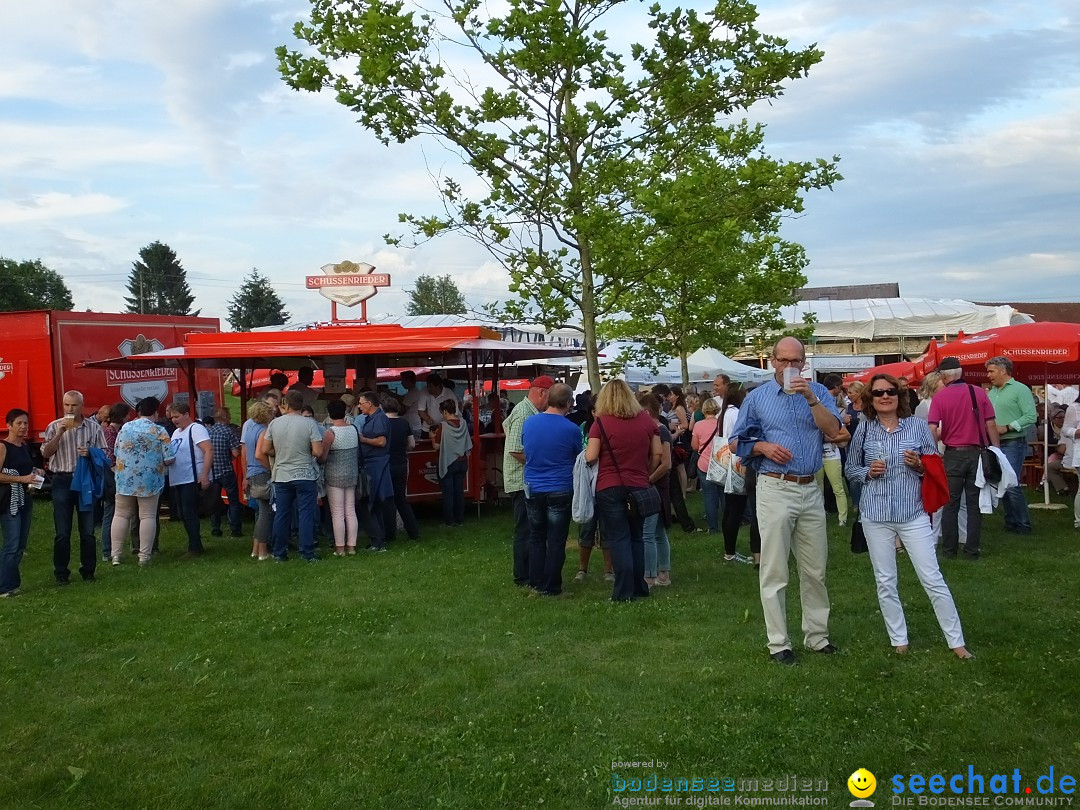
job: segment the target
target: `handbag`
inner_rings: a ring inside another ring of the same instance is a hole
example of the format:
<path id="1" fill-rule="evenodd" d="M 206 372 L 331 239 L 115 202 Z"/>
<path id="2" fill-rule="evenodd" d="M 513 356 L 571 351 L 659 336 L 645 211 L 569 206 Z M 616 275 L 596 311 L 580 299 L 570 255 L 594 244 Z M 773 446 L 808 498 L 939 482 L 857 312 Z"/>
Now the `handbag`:
<path id="1" fill-rule="evenodd" d="M 641 488 L 628 488 L 630 513 L 635 517 L 642 519 L 659 514 L 661 510 L 661 499 L 658 491 L 653 485 Z M 623 481 L 620 468 L 617 459 L 600 418 L 598 417 L 596 421 L 600 429 L 602 440 L 607 448 L 621 483 Z"/>
<path id="2" fill-rule="evenodd" d="M 270 496 L 270 473 L 260 473 L 248 478 L 246 484 L 246 496 L 248 500 L 254 499 L 259 500 L 269 500 Z"/>
<path id="3" fill-rule="evenodd" d="M 985 440 L 980 455 L 984 480 L 992 486 L 996 486 L 1001 482 L 1002 472 L 998 457 L 989 448 L 990 443 L 984 420 L 980 416 L 977 405 L 973 386 L 968 384 L 969 393 L 971 398 L 973 413 L 980 428 L 980 434 Z"/>
<path id="4" fill-rule="evenodd" d="M 739 458 L 730 451 L 730 442 L 725 436 L 715 436 L 710 447 L 710 455 L 708 469 L 706 475 L 707 480 L 724 486 L 725 493 L 736 494 L 743 494 L 745 490 L 745 467 Z M 718 429 L 723 424 L 723 420 L 727 407 L 727 402 L 718 417 Z"/>
<path id="5" fill-rule="evenodd" d="M 850 546 L 852 553 L 860 554 L 868 552 L 868 547 L 862 525 L 861 520 L 857 520 L 852 525 L 851 531 Z"/>

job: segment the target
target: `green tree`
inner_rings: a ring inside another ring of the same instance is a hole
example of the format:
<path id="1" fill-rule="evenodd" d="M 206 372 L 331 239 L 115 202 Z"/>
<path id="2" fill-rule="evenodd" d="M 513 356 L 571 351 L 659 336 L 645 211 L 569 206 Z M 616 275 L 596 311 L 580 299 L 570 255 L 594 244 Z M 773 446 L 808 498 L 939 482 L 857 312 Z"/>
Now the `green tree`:
<path id="1" fill-rule="evenodd" d="M 684 151 L 720 148 L 733 135 L 724 120 L 757 101 L 781 96 L 784 82 L 801 77 L 824 56 L 818 49 L 788 50 L 786 41 L 755 30 L 756 8 L 744 0 L 719 0 L 706 12 L 649 6 L 637 30 L 647 31 L 646 41 L 619 52 L 609 43 L 603 24 L 626 26 L 626 0 L 508 0 L 506 16 L 490 16 L 481 0 L 444 0 L 439 12 L 415 11 L 402 0 L 311 0 L 311 17 L 293 30 L 316 53 L 278 48 L 279 68 L 290 87 L 310 91 L 331 90 L 383 143 L 435 136 L 455 152 L 485 187 L 478 200 L 467 195 L 462 182 L 446 176 L 439 186 L 443 215 L 400 215 L 416 240 L 460 232 L 483 244 L 510 274 L 513 299 L 503 310 L 512 318 L 529 318 L 553 328 L 581 321 L 591 386 L 600 385 L 596 340 L 598 320 L 622 309 L 624 298 L 654 269 L 640 239 L 653 225 L 636 201 L 675 170 Z M 819 161 L 821 172 L 831 172 L 833 164 Z"/>
<path id="2" fill-rule="evenodd" d="M 5 292 L 0 298 L 0 311 L 14 311 L 40 309 L 71 310 L 74 306 L 72 294 L 61 276 L 56 272 L 48 268 L 39 260 L 17 261 L 0 257 L 0 278 L 4 278 Z"/>
<path id="3" fill-rule="evenodd" d="M 669 173 L 634 203 L 647 227 L 640 229 L 639 248 L 643 264 L 652 268 L 621 301 L 621 312 L 601 324 L 600 331 L 605 337 L 637 339 L 646 345 L 638 359 L 648 362 L 671 356 L 680 358 L 684 385 L 688 384 L 687 356 L 705 346 L 729 352 L 745 343 L 747 334 L 769 334 L 784 327 L 778 308 L 795 301 L 795 291 L 806 283 L 803 270 L 807 262 L 802 246 L 778 238 L 783 216 L 803 211 L 802 192 L 835 178 L 831 169 L 823 171 L 814 163 L 782 163 L 763 156 L 764 127 L 742 124 L 728 129 L 734 136 L 724 144 L 682 153 L 677 170 Z"/>
<path id="4" fill-rule="evenodd" d="M 289 319 L 289 313 L 285 311 L 283 302 L 266 277 L 259 273 L 258 268 L 253 268 L 238 290 L 230 300 L 228 310 L 228 321 L 234 331 L 249 331 L 253 328 L 283 324 Z"/>
<path id="5" fill-rule="evenodd" d="M 131 313 L 181 316 L 198 315 L 198 311 L 190 311 L 195 299 L 186 280 L 186 272 L 176 254 L 168 245 L 156 241 L 139 250 L 141 261 L 134 262 L 128 283 L 127 311 Z"/>
<path id="6" fill-rule="evenodd" d="M 466 304 L 462 294 L 450 274 L 440 276 L 420 275 L 417 279 L 414 288 L 409 291 L 410 300 L 407 306 L 407 315 L 461 314 L 466 312 Z"/>

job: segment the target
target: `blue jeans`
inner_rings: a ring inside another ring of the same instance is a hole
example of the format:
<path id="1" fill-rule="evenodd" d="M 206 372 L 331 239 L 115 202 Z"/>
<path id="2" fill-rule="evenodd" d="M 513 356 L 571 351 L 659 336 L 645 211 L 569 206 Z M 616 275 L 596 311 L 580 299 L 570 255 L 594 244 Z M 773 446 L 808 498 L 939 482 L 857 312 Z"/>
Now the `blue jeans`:
<path id="1" fill-rule="evenodd" d="M 644 577 L 654 579 L 658 576 L 658 572 L 670 573 L 670 544 L 666 528 L 659 514 L 645 518 L 643 528 L 644 556 Z"/>
<path id="2" fill-rule="evenodd" d="M 97 560 L 97 549 L 94 534 L 94 523 L 93 510 L 81 511 L 77 509 L 78 495 L 70 490 L 72 475 L 67 473 L 53 473 L 51 493 L 55 534 L 53 551 L 54 573 L 57 581 L 66 582 L 70 579 L 71 536 L 76 520 L 79 534 L 80 562 L 79 572 L 85 580 L 94 577 Z"/>
<path id="3" fill-rule="evenodd" d="M 1004 511 L 1005 528 L 1029 533 L 1031 529 L 1027 499 L 1021 484 L 1008 489 L 1002 499 Z M 1020 439 L 1001 441 L 1000 448 L 1008 460 L 1019 482 L 1021 478 L 1022 469 L 1028 446 L 1027 441 L 1021 437 Z"/>
<path id="4" fill-rule="evenodd" d="M 3 543 L 0 553 L 0 594 L 16 590 L 21 584 L 19 568 L 23 554 L 26 548 L 30 531 L 33 503 L 28 495 L 17 515 L 12 516 L 9 509 L 3 509 L 0 515 L 0 533 L 2 533 Z"/>
<path id="5" fill-rule="evenodd" d="M 103 514 L 101 526 L 101 544 L 104 557 L 111 557 L 111 528 L 115 512 L 115 497 L 107 500 L 103 498 L 101 502 L 103 507 Z"/>
<path id="6" fill-rule="evenodd" d="M 438 478 L 442 495 L 442 516 L 444 525 L 459 525 L 463 523 L 465 510 L 464 493 L 465 478 L 467 469 L 467 458 L 460 458 L 449 465 L 445 476 Z"/>
<path id="7" fill-rule="evenodd" d="M 629 508 L 629 488 L 617 486 L 601 490 L 596 493 L 596 516 L 604 530 L 603 545 L 610 550 L 615 578 L 612 600 L 625 601 L 649 595 L 649 589 L 644 579 L 644 564 L 643 519 L 632 515 Z"/>
<path id="8" fill-rule="evenodd" d="M 239 491 L 237 479 L 234 471 L 230 470 L 224 475 L 211 481 L 211 490 L 214 494 L 214 499 L 210 517 L 212 531 L 220 531 L 223 507 L 220 496 L 221 489 L 224 488 L 229 503 L 227 509 L 228 519 L 233 535 L 239 535 L 242 530 L 242 516 Z"/>
<path id="9" fill-rule="evenodd" d="M 316 559 L 315 546 L 315 524 L 318 519 L 317 504 L 317 486 L 315 480 L 296 480 L 287 482 L 275 482 L 273 488 L 276 508 L 274 520 L 273 543 L 273 555 L 280 560 L 287 559 L 288 544 L 291 536 L 293 505 L 297 505 L 299 552 L 303 559 Z"/>
<path id="10" fill-rule="evenodd" d="M 547 493 L 531 492 L 526 501 L 530 531 L 529 560 L 529 585 L 540 592 L 550 595 L 556 595 L 562 592 L 562 570 L 565 560 L 565 549 L 571 518 L 572 490 Z"/>
<path id="11" fill-rule="evenodd" d="M 699 470 L 698 474 L 705 504 L 707 525 L 709 533 L 715 533 L 719 531 L 721 526 L 723 498 L 724 494 L 722 486 L 707 479 L 707 473 Z"/>

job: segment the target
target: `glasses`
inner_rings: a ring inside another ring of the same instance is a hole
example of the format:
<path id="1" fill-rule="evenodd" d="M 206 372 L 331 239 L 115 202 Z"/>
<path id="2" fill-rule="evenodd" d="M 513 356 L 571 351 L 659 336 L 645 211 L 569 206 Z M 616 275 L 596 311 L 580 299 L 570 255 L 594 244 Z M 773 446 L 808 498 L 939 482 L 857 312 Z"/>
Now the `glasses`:
<path id="1" fill-rule="evenodd" d="M 892 397 L 896 397 L 900 391 L 896 388 L 889 388 L 885 389 L 873 389 L 871 393 L 873 398 L 880 398 L 884 396 Z"/>
<path id="2" fill-rule="evenodd" d="M 805 365 L 805 358 L 794 359 L 790 359 L 773 357 L 771 362 L 775 365 L 792 365 L 801 366 Z"/>

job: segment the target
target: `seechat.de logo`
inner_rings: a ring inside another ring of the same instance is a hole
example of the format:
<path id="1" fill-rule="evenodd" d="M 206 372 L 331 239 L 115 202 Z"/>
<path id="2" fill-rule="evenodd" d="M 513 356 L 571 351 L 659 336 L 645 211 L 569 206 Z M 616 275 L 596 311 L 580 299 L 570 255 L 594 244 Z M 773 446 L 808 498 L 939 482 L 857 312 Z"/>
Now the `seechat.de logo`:
<path id="1" fill-rule="evenodd" d="M 864 768 L 859 768 L 848 777 L 847 784 L 848 788 L 855 800 L 850 803 L 849 807 L 874 807 L 874 802 L 867 800 L 876 790 L 877 784 L 875 776 L 868 770 Z"/>

